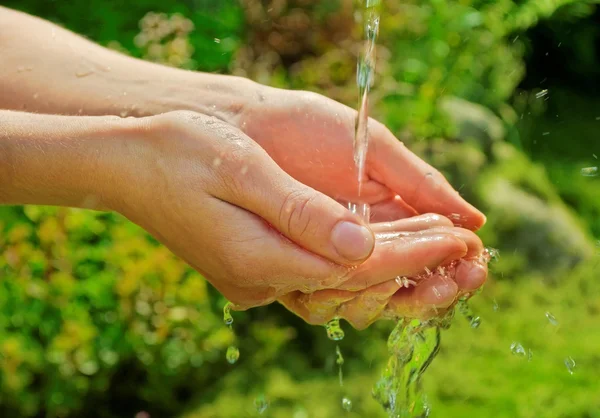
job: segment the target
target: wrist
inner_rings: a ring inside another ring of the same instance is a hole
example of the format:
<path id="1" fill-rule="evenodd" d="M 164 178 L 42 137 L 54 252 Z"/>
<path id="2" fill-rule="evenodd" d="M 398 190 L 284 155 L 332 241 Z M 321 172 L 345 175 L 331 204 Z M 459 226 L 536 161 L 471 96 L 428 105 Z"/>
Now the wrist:
<path id="1" fill-rule="evenodd" d="M 116 209 L 127 182 L 123 168 L 125 162 L 124 139 L 130 136 L 129 131 L 136 129 L 130 121 L 112 117 L 70 117 L 9 112 L 0 112 L 0 124 L 4 127 L 0 134 L 0 159 L 2 163 L 0 182 L 0 204 L 33 204 L 76 207 L 103 210 Z"/>
<path id="2" fill-rule="evenodd" d="M 129 94 L 136 104 L 131 106 L 132 112 L 127 113 L 136 116 L 151 116 L 181 110 L 187 110 L 215 117 L 232 124 L 236 124 L 251 105 L 259 101 L 266 87 L 243 77 L 192 72 L 157 66 L 156 72 L 153 76 L 152 89 L 148 89 L 143 83 L 138 84 L 132 83 L 136 90 L 133 94 Z"/>

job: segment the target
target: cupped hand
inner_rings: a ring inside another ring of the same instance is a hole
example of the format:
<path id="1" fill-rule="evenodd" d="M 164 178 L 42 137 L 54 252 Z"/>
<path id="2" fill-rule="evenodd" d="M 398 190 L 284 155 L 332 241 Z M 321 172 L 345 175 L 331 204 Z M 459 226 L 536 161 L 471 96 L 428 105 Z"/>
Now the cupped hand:
<path id="1" fill-rule="evenodd" d="M 368 258 L 374 247 L 374 234 L 360 219 L 334 200 L 294 179 L 280 168 L 260 146 L 236 128 L 216 118 L 190 112 L 176 112 L 139 120 L 145 125 L 137 137 L 125 142 L 130 151 L 128 192 L 122 196 L 123 202 L 117 210 L 144 228 L 208 279 L 223 295 L 242 309 L 273 302 L 278 296 L 297 290 L 313 291 L 338 285 L 344 280 L 350 267 L 358 265 Z"/>
<path id="2" fill-rule="evenodd" d="M 359 197 L 358 178 L 353 155 L 353 143 L 356 115 L 356 111 L 335 101 L 314 93 L 261 87 L 258 100 L 248 104 L 234 123 L 264 148 L 280 167 L 297 180 L 339 201 L 346 202 L 366 202 L 372 205 L 372 221 L 392 221 L 417 214 L 436 213 L 452 218 L 456 225 L 475 230 L 484 224 L 485 216 L 461 197 L 446 180 L 442 174 L 410 151 L 383 125 L 373 119 L 369 121 L 369 143 L 366 164 L 366 174 Z"/>
<path id="3" fill-rule="evenodd" d="M 487 276 L 487 262 L 485 258 L 483 245 L 478 237 L 469 230 L 454 227 L 449 219 L 434 214 L 428 214 L 389 223 L 371 224 L 376 236 L 376 243 L 373 255 L 362 265 L 349 274 L 348 280 L 335 289 L 328 289 L 310 293 L 293 292 L 278 299 L 283 305 L 310 323 L 323 324 L 336 317 L 345 319 L 358 329 L 365 328 L 377 319 L 405 317 L 424 319 L 444 312 L 462 295 L 472 292 L 482 286 Z M 416 248 L 424 241 L 428 243 L 420 251 Z M 360 284 L 373 283 L 369 287 Z"/>

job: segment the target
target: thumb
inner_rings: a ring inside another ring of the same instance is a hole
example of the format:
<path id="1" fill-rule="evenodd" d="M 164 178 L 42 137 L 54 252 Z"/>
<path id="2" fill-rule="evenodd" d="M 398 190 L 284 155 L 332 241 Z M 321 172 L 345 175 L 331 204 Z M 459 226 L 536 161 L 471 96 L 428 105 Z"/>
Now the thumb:
<path id="1" fill-rule="evenodd" d="M 244 157 L 243 170 L 232 168 L 228 177 L 236 185 L 228 188 L 228 192 L 224 199 L 261 217 L 282 234 L 298 245 L 335 263 L 350 266 L 360 264 L 369 257 L 373 250 L 375 241 L 373 234 L 366 223 L 333 199 L 295 180 L 280 168 L 258 144 Z"/>

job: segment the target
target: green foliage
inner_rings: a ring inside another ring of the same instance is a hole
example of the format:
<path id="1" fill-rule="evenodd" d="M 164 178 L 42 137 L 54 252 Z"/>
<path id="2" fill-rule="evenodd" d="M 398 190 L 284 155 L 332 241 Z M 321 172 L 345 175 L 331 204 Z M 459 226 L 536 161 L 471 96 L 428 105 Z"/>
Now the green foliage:
<path id="1" fill-rule="evenodd" d="M 177 395 L 178 389 L 193 384 L 206 384 L 210 376 L 221 368 L 221 353 L 232 340 L 232 333 L 223 326 L 220 314 L 210 308 L 217 303 L 214 295 L 210 295 L 205 282 L 182 262 L 136 227 L 120 217 L 77 210 L 36 207 L 24 207 L 19 221 L 5 225 L 0 240 L 1 255 L 0 326 L 0 411 L 2 416 L 31 416 L 43 411 L 49 416 L 66 416 L 74 412 L 93 408 L 98 417 L 109 413 L 117 404 L 100 407 L 94 404 L 86 404 L 86 400 L 105 401 L 110 397 L 125 400 L 131 397 L 129 411 L 144 402 L 151 402 L 154 410 L 174 411 L 185 398 Z"/>

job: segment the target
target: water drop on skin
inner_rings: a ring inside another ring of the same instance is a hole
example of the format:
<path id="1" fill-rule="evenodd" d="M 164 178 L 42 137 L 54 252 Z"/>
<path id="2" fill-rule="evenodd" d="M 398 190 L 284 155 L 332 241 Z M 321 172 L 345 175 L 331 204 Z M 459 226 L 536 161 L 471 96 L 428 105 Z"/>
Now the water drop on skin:
<path id="1" fill-rule="evenodd" d="M 232 364 L 236 363 L 238 360 L 240 355 L 239 350 L 236 346 L 229 346 L 226 353 L 226 358 L 229 363 Z"/>
<path id="2" fill-rule="evenodd" d="M 350 412 L 352 409 L 352 401 L 346 397 L 345 396 L 342 400 L 342 406 L 344 410 Z"/>
<path id="3" fill-rule="evenodd" d="M 335 318 L 328 322 L 325 326 L 327 333 L 328 338 L 335 341 L 339 341 L 343 339 L 345 335 L 344 331 L 340 328 L 339 318 Z"/>

